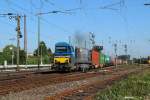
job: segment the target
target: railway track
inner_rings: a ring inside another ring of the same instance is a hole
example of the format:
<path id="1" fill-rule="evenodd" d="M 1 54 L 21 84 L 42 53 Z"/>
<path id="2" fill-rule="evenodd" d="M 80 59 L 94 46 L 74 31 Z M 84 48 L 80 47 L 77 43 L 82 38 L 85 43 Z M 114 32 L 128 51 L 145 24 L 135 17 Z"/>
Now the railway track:
<path id="1" fill-rule="evenodd" d="M 84 73 L 78 72 L 74 72 L 72 73 L 57 73 L 43 74 L 39 73 L 33 74 L 34 73 L 22 74 L 12 77 L 6 78 L 1 79 L 0 82 L 0 95 L 4 95 L 9 93 L 12 92 L 19 92 L 25 90 L 42 86 L 47 86 L 45 85 L 60 83 L 74 81 L 81 80 L 86 78 L 93 77 L 101 74 L 99 72 L 91 73 Z"/>
<path id="2" fill-rule="evenodd" d="M 64 75 L 70 75 L 71 73 L 71 75 L 75 73 L 76 73 L 78 74 L 79 72 L 66 73 L 68 74 L 64 73 L 63 73 L 52 71 L 48 70 L 50 71 L 37 70 L 35 71 L 26 71 L 12 72 L 1 72 L 0 75 L 0 82 L 3 81 L 10 80 L 14 80 L 18 79 L 25 78 L 28 76 L 29 76 L 33 75 L 31 76 L 42 74 L 40 75 L 45 74 L 50 74 L 54 76 L 57 75 L 55 76 L 62 74 L 60 75 L 66 74 Z M 110 69 L 114 68 L 114 66 L 110 66 L 112 67 L 102 68 L 102 70 L 105 69 Z M 95 71 L 96 71 L 96 69 L 92 70 L 88 72 Z"/>
<path id="3" fill-rule="evenodd" d="M 69 89 L 62 92 L 53 96 L 46 97 L 45 100 L 92 100 L 95 94 L 99 91 L 103 89 L 109 85 L 110 85 L 119 80 L 121 80 L 121 79 L 126 77 L 130 74 L 136 73 L 144 70 L 148 68 L 150 68 L 150 67 L 147 67 L 143 68 L 139 68 L 127 70 L 128 69 L 124 70 L 121 70 L 123 69 L 116 71 L 118 72 L 114 72 L 108 75 L 104 75 L 104 77 L 106 76 L 110 76 L 106 78 L 103 79 L 105 80 L 99 80 L 95 82 L 85 85 L 82 86 L 82 84 L 80 87 L 72 89 Z"/>
<path id="4" fill-rule="evenodd" d="M 44 73 L 42 72 L 34 74 L 32 73 L 26 74 L 21 74 L 19 78 L 17 75 L 18 78 L 14 77 L 10 79 L 6 80 L 5 78 L 5 80 L 1 80 L 0 83 L 0 95 L 5 95 L 10 93 L 11 92 L 18 92 L 35 88 L 40 87 L 46 86 L 49 85 L 55 85 L 53 84 L 68 82 L 82 80 L 89 78 L 95 77 L 100 75 L 102 76 L 104 75 L 115 74 L 115 72 L 120 72 L 124 70 L 128 70 L 132 68 L 128 67 L 130 68 L 125 68 L 121 67 L 119 68 L 111 67 L 107 67 L 100 70 L 96 70 L 98 69 L 85 73 L 80 72 L 66 73 L 50 73 L 52 72 L 48 73 L 49 72 Z M 21 75 L 23 76 L 22 78 Z"/>

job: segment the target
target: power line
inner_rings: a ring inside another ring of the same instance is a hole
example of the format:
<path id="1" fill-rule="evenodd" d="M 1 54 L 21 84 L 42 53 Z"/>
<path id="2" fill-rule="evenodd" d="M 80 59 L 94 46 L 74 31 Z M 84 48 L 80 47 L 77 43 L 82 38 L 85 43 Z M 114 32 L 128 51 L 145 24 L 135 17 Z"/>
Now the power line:
<path id="1" fill-rule="evenodd" d="M 44 0 L 45 2 L 53 6 L 56 5 L 54 3 L 49 0 Z"/>
<path id="2" fill-rule="evenodd" d="M 120 0 L 120 1 L 110 4 L 103 6 L 99 7 L 99 9 L 104 9 L 115 10 L 116 11 L 120 9 L 117 8 L 113 8 L 119 5 L 120 7 L 120 8 L 124 6 L 125 5 L 125 1 L 124 0 Z"/>
<path id="3" fill-rule="evenodd" d="M 68 30 L 63 28 L 64 27 L 58 26 L 58 25 L 51 22 L 43 18 L 41 18 L 42 21 L 48 24 L 52 25 L 65 32 L 70 33 L 72 33 Z"/>
<path id="4" fill-rule="evenodd" d="M 62 27 L 50 22 L 43 18 L 40 20 L 44 20 L 43 21 L 56 27 L 59 29 L 64 30 L 62 31 L 67 32 L 69 31 L 63 28 Z M 68 11 L 72 11 L 80 9 L 78 8 L 74 8 L 76 9 L 71 9 L 65 10 Z M 20 8 L 25 11 L 30 13 L 32 12 L 27 11 L 23 8 L 17 5 L 17 7 Z M 58 12 L 65 13 L 65 11 L 64 12 L 62 11 L 63 12 L 59 11 L 54 11 L 51 13 L 57 13 Z M 12 4 L 16 5 L 15 3 Z M 32 19 L 31 21 L 33 21 Z M 50 13 L 50 12 L 49 11 L 49 13 Z"/>
<path id="5" fill-rule="evenodd" d="M 59 29 L 63 30 L 63 31 L 67 32 L 69 31 L 63 28 L 62 27 L 50 22 L 43 18 L 40 19 L 46 23 L 50 24 L 58 28 Z M 47 12 L 50 13 L 59 13 L 57 12 L 63 13 L 67 13 L 68 10 L 68 12 L 78 10 L 81 8 L 75 8 L 73 9 L 69 9 L 62 11 L 57 11 Z M 31 14 L 32 15 L 31 11 L 30 13 L 27 9 L 25 9 L 14 3 L 13 2 L 14 5 L 22 10 L 23 10 Z M 31 21 L 33 21 L 32 19 Z M 41 12 L 41 14 L 42 14 L 42 13 Z M 43 12 L 43 14 L 44 14 L 44 13 Z M 46 13 L 45 12 L 45 14 L 46 14 Z M 33 16 L 34 16 L 34 15 L 33 14 Z"/>
<path id="6" fill-rule="evenodd" d="M 32 15 L 34 17 L 36 16 L 31 12 L 30 12 L 26 9 L 25 9 L 20 6 L 16 4 L 11 2 L 11 4 L 12 4 L 16 7 L 26 12 L 30 13 L 30 15 Z M 35 22 L 35 19 L 31 17 L 30 17 L 32 19 L 29 19 L 29 17 L 28 18 L 28 19 L 33 22 L 34 20 Z M 13 9 L 12 10 L 17 12 L 18 11 L 12 8 L 9 9 Z M 36 32 L 34 32 L 30 30 L 30 32 L 34 33 Z M 30 16 L 28 15 L 26 15 L 28 16 Z M 23 13 L 23 15 L 24 15 L 24 14 Z M 29 29 L 28 28 L 28 30 L 29 30 Z"/>
<path id="7" fill-rule="evenodd" d="M 30 9 L 23 8 L 23 7 L 19 5 L 14 2 L 11 2 L 10 0 L 11 5 L 15 5 L 13 6 L 16 7 L 23 11 L 23 16 L 25 13 L 26 12 L 27 12 L 31 15 L 34 16 L 34 14 L 33 13 L 28 10 Z M 18 12 L 16 9 L 10 8 L 11 9 L 14 11 Z M 26 14 L 26 15 L 27 15 L 28 14 Z"/>
<path id="8" fill-rule="evenodd" d="M 118 5 L 121 7 L 122 6 L 124 6 L 124 0 L 120 0 L 120 1 L 110 4 L 103 6 L 103 8 L 107 8 L 105 9 L 110 8 L 111 8 Z"/>
<path id="9" fill-rule="evenodd" d="M 41 0 L 40 1 L 40 10 L 43 8 L 44 4 L 45 3 Z"/>

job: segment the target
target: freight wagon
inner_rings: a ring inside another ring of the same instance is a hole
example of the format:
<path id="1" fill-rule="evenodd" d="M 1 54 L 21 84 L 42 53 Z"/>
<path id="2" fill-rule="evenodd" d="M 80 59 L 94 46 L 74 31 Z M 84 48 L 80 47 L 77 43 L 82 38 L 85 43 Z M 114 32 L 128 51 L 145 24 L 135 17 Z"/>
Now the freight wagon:
<path id="1" fill-rule="evenodd" d="M 89 50 L 85 48 L 77 48 L 76 46 L 75 51 L 75 63 L 77 70 L 82 70 L 83 71 L 89 69 L 90 69 L 91 65 L 91 59 L 90 54 L 91 54 Z"/>
<path id="2" fill-rule="evenodd" d="M 91 57 L 92 65 L 93 65 L 95 69 L 96 68 L 100 67 L 100 62 L 99 58 L 100 60 L 99 56 L 100 58 L 99 52 L 100 54 L 100 48 L 96 46 L 94 47 L 93 48 L 91 53 Z"/>

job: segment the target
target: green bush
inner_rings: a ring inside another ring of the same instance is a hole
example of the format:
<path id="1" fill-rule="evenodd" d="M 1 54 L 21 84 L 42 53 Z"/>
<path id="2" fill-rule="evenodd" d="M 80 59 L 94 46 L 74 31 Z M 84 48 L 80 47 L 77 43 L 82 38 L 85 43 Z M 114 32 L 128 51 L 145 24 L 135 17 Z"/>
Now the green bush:
<path id="1" fill-rule="evenodd" d="M 28 57 L 27 62 L 27 64 L 38 64 L 38 58 L 36 57 Z"/>
<path id="2" fill-rule="evenodd" d="M 108 87 L 104 90 L 98 93 L 95 98 L 97 100 L 145 100 L 145 97 L 150 94 L 150 70 L 148 71 L 147 71 L 143 73 L 138 75 L 134 75 L 127 78 L 128 79 L 123 80 L 118 83 L 117 83 L 111 87 Z"/>
<path id="3" fill-rule="evenodd" d="M 34 57 L 28 57 L 27 62 L 27 64 L 38 64 L 38 57 L 36 56 L 32 56 Z M 42 58 L 43 64 L 48 64 L 52 63 L 52 59 L 53 61 L 52 56 L 50 57 L 46 55 L 47 56 L 43 56 Z M 39 61 L 40 61 L 40 60 L 39 59 Z"/>

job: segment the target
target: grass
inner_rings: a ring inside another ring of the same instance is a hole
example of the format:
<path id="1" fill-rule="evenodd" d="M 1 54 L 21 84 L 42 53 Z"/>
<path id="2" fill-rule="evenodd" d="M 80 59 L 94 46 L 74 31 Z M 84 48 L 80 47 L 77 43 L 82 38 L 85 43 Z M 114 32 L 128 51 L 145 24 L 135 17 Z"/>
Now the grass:
<path id="1" fill-rule="evenodd" d="M 109 86 L 104 90 L 100 91 L 95 97 L 95 100 L 150 100 L 150 70 L 147 70 L 139 74 L 129 76 L 127 79 L 121 81 L 114 84 L 113 86 L 109 87 Z"/>

